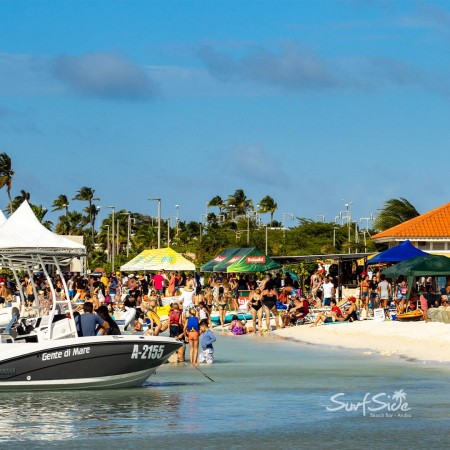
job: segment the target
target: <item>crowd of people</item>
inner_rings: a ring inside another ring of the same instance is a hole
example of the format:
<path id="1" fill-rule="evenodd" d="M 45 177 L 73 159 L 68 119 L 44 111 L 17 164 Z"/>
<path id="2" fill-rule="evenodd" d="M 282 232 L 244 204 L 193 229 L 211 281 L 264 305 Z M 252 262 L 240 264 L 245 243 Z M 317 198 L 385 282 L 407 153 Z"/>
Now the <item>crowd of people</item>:
<path id="1" fill-rule="evenodd" d="M 263 275 L 210 273 L 207 277 L 203 273 L 166 272 L 162 270 L 152 274 L 140 275 L 119 273 L 87 275 L 71 274 L 64 280 L 57 276 L 52 279 L 52 286 L 42 274 L 26 275 L 20 281 L 20 288 L 27 308 L 37 307 L 42 315 L 50 310 L 52 296 L 56 294 L 56 300 L 65 298 L 65 283 L 70 300 L 74 306 L 78 335 L 117 334 L 121 332 L 116 320 L 122 319 L 125 332 L 143 332 L 154 335 L 167 331 L 170 336 L 182 340 L 189 348 L 189 362 L 194 363 L 200 362 L 213 363 L 214 355 L 211 313 L 217 312 L 222 331 L 228 331 L 237 336 L 252 332 L 258 334 L 271 331 L 271 320 L 277 329 L 305 323 L 308 316 L 313 327 L 322 323 L 352 321 L 368 317 L 375 308 L 392 309 L 393 304 L 397 314 L 420 307 L 426 321 L 428 308 L 450 309 L 450 277 L 445 287 L 438 295 L 432 294 L 433 284 L 431 277 L 413 286 L 408 286 L 404 278 L 400 278 L 394 283 L 382 274 L 369 272 L 361 274 L 361 281 L 356 296 L 351 296 L 339 306 L 336 301 L 338 287 L 336 278 L 317 270 L 310 277 L 306 292 L 302 292 L 298 283 L 289 272 Z M 0 276 L 0 307 L 11 304 L 19 288 L 11 277 Z M 171 300 L 167 318 L 162 319 L 158 313 L 164 297 Z M 229 322 L 226 316 L 229 312 L 238 311 L 251 314 L 252 327 L 236 313 Z M 186 348 L 182 347 L 178 354 L 178 361 L 185 361 Z M 244 290 L 248 295 L 244 305 L 240 295 Z"/>

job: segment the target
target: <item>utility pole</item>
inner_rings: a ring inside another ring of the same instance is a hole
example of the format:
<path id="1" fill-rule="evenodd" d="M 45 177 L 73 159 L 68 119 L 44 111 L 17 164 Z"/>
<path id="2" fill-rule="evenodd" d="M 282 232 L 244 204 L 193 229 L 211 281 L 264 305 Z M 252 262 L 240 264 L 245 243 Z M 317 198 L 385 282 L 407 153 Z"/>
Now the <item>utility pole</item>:
<path id="1" fill-rule="evenodd" d="M 161 198 L 150 198 L 147 200 L 153 201 L 157 201 L 158 203 L 158 249 L 160 248 L 161 244 Z"/>

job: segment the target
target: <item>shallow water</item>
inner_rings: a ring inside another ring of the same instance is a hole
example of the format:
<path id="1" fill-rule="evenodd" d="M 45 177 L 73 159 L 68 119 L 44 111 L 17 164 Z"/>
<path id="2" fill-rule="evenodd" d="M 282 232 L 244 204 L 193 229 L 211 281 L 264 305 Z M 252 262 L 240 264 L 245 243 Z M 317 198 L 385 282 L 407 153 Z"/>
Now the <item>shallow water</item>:
<path id="1" fill-rule="evenodd" d="M 391 357 L 378 357 L 290 342 L 265 336 L 224 337 L 219 334 L 215 347 L 216 364 L 196 367 L 180 364 L 167 364 L 149 379 L 145 387 L 125 390 L 22 393 L 1 393 L 0 448 L 24 447 L 33 448 L 51 447 L 56 448 L 130 448 L 138 446 L 153 448 L 329 448 L 397 448 L 401 446 L 411 449 L 428 447 L 447 448 L 450 441 L 449 420 L 450 397 L 448 380 L 450 367 L 397 360 Z M 361 405 L 353 413 L 342 410 L 331 412 L 326 408 L 340 406 L 330 398 L 342 392 L 339 400 L 348 407 L 379 394 L 385 405 L 376 418 L 368 409 L 375 403 L 366 404 L 365 416 Z M 387 398 L 401 389 L 405 394 L 402 404 L 410 409 L 401 416 L 386 409 L 399 403 Z"/>

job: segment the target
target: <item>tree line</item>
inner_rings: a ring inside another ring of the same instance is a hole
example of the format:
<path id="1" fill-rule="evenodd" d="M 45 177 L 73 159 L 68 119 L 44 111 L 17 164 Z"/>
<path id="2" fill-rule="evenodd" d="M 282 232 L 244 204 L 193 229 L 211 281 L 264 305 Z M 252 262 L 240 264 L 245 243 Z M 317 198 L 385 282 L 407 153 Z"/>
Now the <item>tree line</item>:
<path id="1" fill-rule="evenodd" d="M 377 231 L 382 231 L 419 215 L 413 205 L 403 198 L 387 200 L 380 211 L 371 230 L 349 230 L 348 224 L 324 223 L 297 216 L 295 226 L 286 228 L 272 218 L 279 206 L 269 194 L 256 203 L 245 195 L 244 189 L 237 189 L 225 199 L 216 194 L 207 204 L 208 208 L 218 208 L 213 212 L 208 212 L 204 222 L 178 221 L 174 226 L 164 221 L 161 227 L 161 247 L 170 245 L 174 250 L 192 257 L 199 266 L 212 258 L 225 247 L 239 247 L 254 246 L 273 255 L 325 254 L 372 251 L 377 250 L 371 236 Z M 8 197 L 7 213 L 12 214 L 24 200 L 28 201 L 36 216 L 44 226 L 59 234 L 83 236 L 88 253 L 88 265 L 91 269 L 98 266 L 109 268 L 111 264 L 110 257 L 114 244 L 116 268 L 143 250 L 157 247 L 157 221 L 155 217 L 122 209 L 115 211 L 115 224 L 112 223 L 112 210 L 108 210 L 100 224 L 96 222 L 102 209 L 97 203 L 101 199 L 95 196 L 95 189 L 83 185 L 72 197 L 65 194 L 58 195 L 50 207 L 52 212 L 61 212 L 56 225 L 45 219 L 49 208 L 31 203 L 31 194 L 22 189 L 18 195 L 12 196 L 14 172 L 11 159 L 6 153 L 0 153 L 0 189 L 5 189 Z M 260 217 L 264 214 L 270 214 L 270 220 L 265 226 Z M 73 201 L 85 206 L 79 212 L 73 209 Z"/>

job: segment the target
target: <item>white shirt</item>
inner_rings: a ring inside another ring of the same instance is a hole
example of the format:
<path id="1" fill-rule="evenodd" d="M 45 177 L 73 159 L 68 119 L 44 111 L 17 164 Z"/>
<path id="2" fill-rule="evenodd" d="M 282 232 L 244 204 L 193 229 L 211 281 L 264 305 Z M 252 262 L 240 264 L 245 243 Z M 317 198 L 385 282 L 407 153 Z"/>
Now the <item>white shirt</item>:
<path id="1" fill-rule="evenodd" d="M 330 281 L 326 283 L 323 283 L 323 298 L 332 298 L 333 296 L 334 283 L 330 282 Z"/>
<path id="2" fill-rule="evenodd" d="M 193 297 L 195 293 L 195 291 L 187 291 L 183 289 L 181 291 L 180 302 L 182 298 L 183 304 L 183 310 L 185 310 L 190 307 L 193 303 Z"/>

